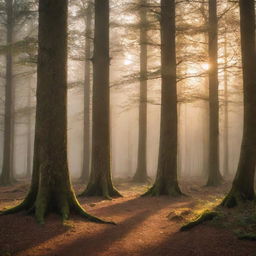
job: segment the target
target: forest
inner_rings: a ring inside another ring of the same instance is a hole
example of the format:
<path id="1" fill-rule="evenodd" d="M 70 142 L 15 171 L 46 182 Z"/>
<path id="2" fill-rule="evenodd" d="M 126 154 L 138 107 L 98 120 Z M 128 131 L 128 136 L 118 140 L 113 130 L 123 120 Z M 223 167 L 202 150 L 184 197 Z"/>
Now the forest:
<path id="1" fill-rule="evenodd" d="M 256 198 L 255 194 L 256 144 L 256 11 L 255 0 L 30 0 L 0 0 L 0 256 L 217 256 L 256 256 Z"/>

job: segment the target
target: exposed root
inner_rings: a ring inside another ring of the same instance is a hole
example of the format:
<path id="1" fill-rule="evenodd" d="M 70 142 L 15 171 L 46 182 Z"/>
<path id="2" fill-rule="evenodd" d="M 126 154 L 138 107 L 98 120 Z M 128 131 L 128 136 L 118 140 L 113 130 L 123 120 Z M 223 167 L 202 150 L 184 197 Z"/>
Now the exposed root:
<path id="1" fill-rule="evenodd" d="M 83 192 L 78 196 L 81 197 L 85 197 L 98 196 L 103 197 L 106 199 L 110 200 L 113 198 L 118 197 L 122 197 L 122 196 L 117 190 L 114 186 L 108 186 L 107 184 L 103 186 L 99 186 L 94 184 L 93 185 L 89 184 L 88 185 L 84 192 Z"/>
<path id="2" fill-rule="evenodd" d="M 188 223 L 184 225 L 180 228 L 180 231 L 187 231 L 207 221 L 210 221 L 220 214 L 217 213 L 219 212 L 213 211 L 206 211 L 194 221 Z"/>
<path id="3" fill-rule="evenodd" d="M 14 214 L 24 210 L 28 210 L 34 207 L 33 201 L 34 203 L 34 197 L 35 197 L 33 192 L 29 192 L 25 199 L 18 205 L 9 209 L 5 210 L 0 212 L 0 215 L 5 215 Z"/>
<path id="4" fill-rule="evenodd" d="M 158 196 L 165 195 L 173 197 L 176 197 L 184 195 L 180 190 L 178 186 L 175 185 L 171 186 L 171 185 L 167 187 L 163 188 L 160 188 L 160 186 L 153 185 L 149 190 L 142 195 L 143 196 Z"/>
<path id="5" fill-rule="evenodd" d="M 23 211 L 27 211 L 28 214 L 35 213 L 35 218 L 39 224 L 44 224 L 45 216 L 51 208 L 48 207 L 50 199 L 44 195 L 38 196 L 36 200 L 32 201 L 32 197 L 29 193 L 28 195 L 22 203 L 15 207 L 8 209 L 4 211 L 0 212 L 0 215 L 14 214 Z M 115 222 L 103 220 L 97 217 L 91 215 L 85 212 L 85 211 L 79 203 L 76 198 L 72 191 L 68 199 L 63 199 L 59 198 L 59 205 L 56 210 L 61 215 L 63 223 L 69 218 L 71 210 L 75 213 L 85 219 L 96 223 L 107 224 L 111 224 L 116 225 Z"/>
<path id="6" fill-rule="evenodd" d="M 229 208 L 233 208 L 237 206 L 242 203 L 244 203 L 248 201 L 254 201 L 255 199 L 255 195 L 250 197 L 246 197 L 246 196 L 238 192 L 231 190 L 224 199 L 221 204 L 221 206 Z"/>
<path id="7" fill-rule="evenodd" d="M 107 224 L 111 224 L 116 225 L 116 223 L 115 222 L 103 220 L 97 217 L 91 215 L 85 212 L 81 205 L 80 204 L 76 204 L 74 209 L 77 214 L 82 217 L 89 221 L 96 222 L 94 223 Z"/>

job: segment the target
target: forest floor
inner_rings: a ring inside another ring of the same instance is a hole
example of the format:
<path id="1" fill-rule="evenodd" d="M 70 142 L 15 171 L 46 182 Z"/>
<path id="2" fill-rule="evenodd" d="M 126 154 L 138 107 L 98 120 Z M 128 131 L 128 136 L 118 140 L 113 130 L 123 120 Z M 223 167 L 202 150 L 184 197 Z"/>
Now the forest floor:
<path id="1" fill-rule="evenodd" d="M 59 217 L 53 214 L 48 216 L 44 225 L 37 224 L 34 218 L 23 213 L 0 217 L 0 256 L 9 256 L 13 255 L 22 256 L 142 256 L 214 256 L 218 255 L 225 256 L 256 256 L 256 242 L 239 240 L 233 231 L 224 225 L 220 225 L 216 222 L 202 224 L 187 232 L 178 231 L 182 225 L 207 209 L 213 207 L 220 202 L 231 185 L 227 183 L 217 188 L 202 187 L 202 182 L 182 181 L 181 188 L 188 195 L 180 198 L 159 197 L 139 197 L 148 187 L 121 181 L 117 187 L 124 197 L 111 200 L 103 200 L 99 198 L 79 198 L 80 202 L 88 212 L 102 218 L 115 221 L 118 225 L 95 224 L 74 216 L 63 225 Z M 17 204 L 25 195 L 29 184 L 19 183 L 13 187 L 0 187 L 0 210 Z M 83 190 L 84 186 L 78 184 L 74 186 L 77 193 Z"/>

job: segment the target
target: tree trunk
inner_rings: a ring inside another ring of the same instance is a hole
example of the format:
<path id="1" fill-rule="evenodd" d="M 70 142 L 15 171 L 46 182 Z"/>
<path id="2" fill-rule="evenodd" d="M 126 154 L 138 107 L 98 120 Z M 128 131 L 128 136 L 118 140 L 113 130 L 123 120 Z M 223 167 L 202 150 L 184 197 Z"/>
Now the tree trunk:
<path id="1" fill-rule="evenodd" d="M 166 195 L 177 196 L 181 194 L 177 179 L 177 145 L 178 147 L 177 138 L 177 97 L 176 74 L 176 58 L 175 35 L 176 30 L 175 23 L 175 0 L 161 0 L 161 75 L 162 79 L 161 102 L 161 112 L 160 137 L 159 154 L 157 176 L 154 184 L 145 195 L 153 195 L 151 196 Z"/>
<path id="2" fill-rule="evenodd" d="M 95 0 L 95 27 L 94 46 L 93 69 L 93 97 L 92 142 L 92 152 L 91 171 L 88 186 L 80 196 L 102 196 L 108 198 L 121 195 L 119 193 L 114 187 L 112 183 L 110 161 L 110 103 L 109 80 L 109 64 L 110 60 L 109 55 L 109 0 L 100 1 L 102 0 Z"/>
<path id="3" fill-rule="evenodd" d="M 229 176 L 229 119 L 228 106 L 229 108 L 228 99 L 228 82 L 227 63 L 228 59 L 227 58 L 227 53 L 228 55 L 227 48 L 227 29 L 225 29 L 225 33 L 224 38 L 225 36 L 224 47 L 224 57 L 225 61 L 224 66 L 224 146 L 224 165 L 223 167 L 225 176 Z"/>
<path id="4" fill-rule="evenodd" d="M 255 7 L 254 0 L 240 0 L 240 18 L 241 40 L 243 75 L 244 101 L 244 126 L 240 157 L 237 172 L 230 191 L 221 204 L 228 207 L 234 207 L 242 201 L 253 200 L 255 199 L 254 184 L 254 180 L 256 161 L 256 118 L 255 120 L 256 112 L 256 77 L 255 68 L 256 64 L 255 43 Z"/>
<path id="5" fill-rule="evenodd" d="M 22 210 L 28 210 L 35 213 L 36 218 L 39 223 L 43 223 L 45 215 L 49 212 L 55 212 L 61 215 L 63 220 L 66 220 L 69 216 L 71 210 L 90 220 L 100 222 L 104 222 L 86 213 L 78 203 L 70 182 L 67 159 L 67 12 L 68 0 L 39 0 L 39 42 L 37 92 L 36 126 L 35 133 L 35 142 L 34 167 L 30 192 L 22 203 L 16 207 L 2 213 L 2 214 L 13 213 Z"/>
<path id="6" fill-rule="evenodd" d="M 146 148 L 147 144 L 147 9 L 146 5 L 148 0 L 140 0 L 140 59 L 140 90 L 139 113 L 139 127 L 138 148 L 137 169 L 133 179 L 136 182 L 140 182 L 144 183 L 148 180 L 147 169 L 147 152 Z"/>
<path id="7" fill-rule="evenodd" d="M 30 83 L 29 81 L 28 93 L 27 106 L 28 110 L 27 117 L 27 164 L 26 177 L 29 178 L 30 178 L 32 173 L 31 170 L 31 163 L 32 163 L 31 159 L 32 155 L 31 144 L 32 126 L 32 120 L 31 101 L 31 88 Z"/>
<path id="8" fill-rule="evenodd" d="M 216 0 L 209 0 L 209 54 L 209 62 L 210 66 L 209 71 L 209 124 L 209 173 L 208 177 L 207 186 L 216 186 L 221 183 L 222 179 L 219 168 L 219 112 L 218 89 L 218 62 L 217 64 L 218 56 L 218 26 L 217 9 L 217 5 Z"/>
<path id="9" fill-rule="evenodd" d="M 85 36 L 85 62 L 84 85 L 84 123 L 83 152 L 83 160 L 82 173 L 80 179 L 83 183 L 89 179 L 90 159 L 90 91 L 91 77 L 90 79 L 91 73 L 91 48 L 92 28 L 91 30 L 92 22 L 92 17 L 93 5 L 89 0 L 87 8 L 85 21 L 86 25 Z"/>
<path id="10" fill-rule="evenodd" d="M 14 142 L 13 144 L 14 136 L 14 100 L 13 77 L 13 58 L 12 54 L 13 34 L 14 25 L 13 24 L 13 0 L 5 0 L 6 6 L 7 20 L 6 24 L 7 38 L 6 44 L 7 44 L 6 62 L 5 95 L 5 106 L 4 129 L 4 138 L 3 161 L 3 166 L 1 175 L 0 180 L 0 185 L 10 185 L 13 181 L 13 150 Z"/>

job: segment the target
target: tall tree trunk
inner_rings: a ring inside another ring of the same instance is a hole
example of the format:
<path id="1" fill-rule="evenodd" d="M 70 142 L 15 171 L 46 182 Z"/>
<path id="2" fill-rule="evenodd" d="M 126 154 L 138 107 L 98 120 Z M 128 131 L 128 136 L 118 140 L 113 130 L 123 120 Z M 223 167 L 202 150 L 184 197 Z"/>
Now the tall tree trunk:
<path id="1" fill-rule="evenodd" d="M 5 106 L 4 129 L 4 137 L 3 166 L 1 175 L 0 180 L 0 185 L 8 185 L 12 183 L 13 179 L 13 150 L 14 142 L 13 144 L 14 134 L 14 99 L 13 76 L 13 58 L 12 54 L 13 34 L 14 25 L 13 22 L 13 0 L 5 0 L 6 7 L 7 19 L 6 27 L 7 35 L 7 39 L 6 43 L 7 45 L 6 62 L 5 95 Z"/>
<path id="2" fill-rule="evenodd" d="M 227 29 L 225 29 L 224 42 L 224 57 L 225 61 L 224 66 L 224 139 L 223 143 L 224 153 L 224 163 L 223 167 L 224 171 L 224 175 L 227 176 L 229 175 L 229 119 L 228 106 L 229 108 L 228 99 L 228 82 L 227 63 L 228 59 L 227 56 L 228 52 L 227 51 Z"/>
<path id="3" fill-rule="evenodd" d="M 176 53 L 175 36 L 176 32 L 175 19 L 175 0 L 161 0 L 161 23 L 160 21 L 161 29 L 161 75 L 162 79 L 161 98 L 161 108 L 160 139 L 159 152 L 157 176 L 154 184 L 145 195 L 153 195 L 151 196 L 166 195 L 177 196 L 181 194 L 177 179 L 177 149 L 178 145 L 177 140 L 178 135 L 177 128 L 177 96 L 176 73 Z"/>
<path id="4" fill-rule="evenodd" d="M 88 6 L 87 6 L 85 22 L 86 27 L 85 34 L 85 57 L 84 90 L 84 124 L 83 146 L 83 162 L 81 178 L 80 178 L 83 183 L 89 179 L 90 159 L 90 91 L 91 85 L 90 87 L 91 81 L 91 48 L 92 28 L 91 30 L 92 22 L 92 17 L 93 5 L 89 0 L 88 2 Z"/>
<path id="5" fill-rule="evenodd" d="M 216 0 L 209 0 L 209 54 L 209 61 L 210 65 L 209 72 L 209 125 L 209 172 L 207 184 L 209 186 L 216 186 L 221 183 L 222 179 L 219 168 L 219 112 L 218 89 L 218 35 L 218 26 L 217 9 L 217 5 Z"/>
<path id="6" fill-rule="evenodd" d="M 31 168 L 32 160 L 31 162 L 32 155 L 31 144 L 32 126 L 32 119 L 31 102 L 31 87 L 29 82 L 28 93 L 27 106 L 28 110 L 27 117 L 27 165 L 26 176 L 27 178 L 31 177 L 32 171 L 31 173 Z"/>
<path id="7" fill-rule="evenodd" d="M 147 152 L 146 148 L 147 144 L 147 5 L 147 0 L 140 0 L 140 59 L 140 90 L 139 113 L 139 135 L 138 140 L 137 169 L 133 179 L 136 182 L 140 182 L 144 183 L 148 180 L 147 171 Z"/>
<path id="8" fill-rule="evenodd" d="M 254 184 L 254 180 L 256 161 L 256 117 L 256 77 L 255 68 L 256 64 L 255 43 L 255 5 L 254 0 L 239 0 L 240 8 L 240 18 L 241 40 L 243 75 L 244 101 L 244 126 L 240 157 L 237 172 L 230 191 L 221 204 L 228 207 L 234 207 L 242 201 L 251 200 L 255 200 Z"/>
<path id="9" fill-rule="evenodd" d="M 68 0 L 39 0 L 39 45 L 38 62 L 37 99 L 35 142 L 34 167 L 30 192 L 22 203 L 16 207 L 1 213 L 4 214 L 13 213 L 22 210 L 27 210 L 35 212 L 35 216 L 39 223 L 43 223 L 46 213 L 51 212 L 55 212 L 61 215 L 63 220 L 66 220 L 69 216 L 71 210 L 90 220 L 100 222 L 104 222 L 86 213 L 78 203 L 70 182 L 67 159 L 67 12 Z"/>
<path id="10" fill-rule="evenodd" d="M 95 26 L 94 45 L 93 68 L 93 103 L 92 136 L 92 152 L 91 171 L 88 186 L 80 196 L 102 196 L 108 198 L 121 195 L 119 193 L 112 184 L 110 158 L 110 102 L 109 79 L 109 64 L 110 60 L 109 55 L 109 0 L 95 0 Z"/>

